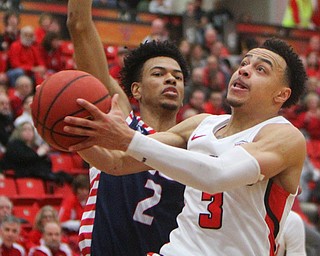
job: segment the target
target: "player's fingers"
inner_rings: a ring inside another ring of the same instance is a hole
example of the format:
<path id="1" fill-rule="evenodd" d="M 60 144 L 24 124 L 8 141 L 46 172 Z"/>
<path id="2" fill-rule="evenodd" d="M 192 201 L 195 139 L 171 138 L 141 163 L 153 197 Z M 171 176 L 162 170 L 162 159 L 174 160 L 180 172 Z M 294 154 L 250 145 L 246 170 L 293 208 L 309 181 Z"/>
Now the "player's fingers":
<path id="1" fill-rule="evenodd" d="M 89 128 L 81 127 L 70 126 L 66 125 L 68 126 L 64 126 L 63 130 L 68 133 L 71 134 L 81 136 L 87 136 L 92 137 L 97 135 L 97 132 Z"/>
<path id="2" fill-rule="evenodd" d="M 101 118 L 104 114 L 98 107 L 88 101 L 87 101 L 83 99 L 79 98 L 78 100 L 77 98 L 77 103 L 88 111 L 92 116 L 95 119 Z"/>
<path id="3" fill-rule="evenodd" d="M 72 125 L 84 127 L 91 128 L 91 121 L 89 119 L 85 118 L 71 116 L 67 116 L 64 118 L 64 122 L 68 124 L 72 124 Z"/>

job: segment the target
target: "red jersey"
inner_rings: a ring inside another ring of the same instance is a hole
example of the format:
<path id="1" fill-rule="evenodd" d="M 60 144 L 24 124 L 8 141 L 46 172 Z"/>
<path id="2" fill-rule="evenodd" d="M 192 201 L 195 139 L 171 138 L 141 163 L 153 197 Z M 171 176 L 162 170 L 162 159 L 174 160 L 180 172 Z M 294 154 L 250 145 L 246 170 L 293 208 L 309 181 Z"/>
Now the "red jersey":
<path id="1" fill-rule="evenodd" d="M 26 255 L 25 250 L 22 246 L 16 243 L 13 243 L 12 247 L 7 247 L 3 244 L 1 244 L 0 249 L 0 255 L 3 256 L 24 256 Z"/>

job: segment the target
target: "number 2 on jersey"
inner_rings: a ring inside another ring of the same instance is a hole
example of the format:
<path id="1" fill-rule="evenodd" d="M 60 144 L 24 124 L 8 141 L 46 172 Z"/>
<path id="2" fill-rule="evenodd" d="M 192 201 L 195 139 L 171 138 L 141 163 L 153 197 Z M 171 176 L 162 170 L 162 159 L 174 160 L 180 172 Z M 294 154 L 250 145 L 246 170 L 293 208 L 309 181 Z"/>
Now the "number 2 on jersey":
<path id="1" fill-rule="evenodd" d="M 134 213 L 133 218 L 134 220 L 147 225 L 151 225 L 154 217 L 146 214 L 144 212 L 149 209 L 153 207 L 159 203 L 161 198 L 162 189 L 160 185 L 155 183 L 154 181 L 150 179 L 146 182 L 145 187 L 154 191 L 154 194 L 150 197 L 143 200 L 138 203 Z"/>
<path id="2" fill-rule="evenodd" d="M 222 222 L 222 217 L 223 211 L 222 207 L 223 203 L 223 193 L 211 194 L 210 194 L 203 192 L 202 195 L 202 201 L 212 201 L 208 204 L 207 209 L 209 213 L 200 213 L 199 216 L 199 223 L 200 227 L 204 228 L 213 229 L 217 229 L 221 228 Z"/>

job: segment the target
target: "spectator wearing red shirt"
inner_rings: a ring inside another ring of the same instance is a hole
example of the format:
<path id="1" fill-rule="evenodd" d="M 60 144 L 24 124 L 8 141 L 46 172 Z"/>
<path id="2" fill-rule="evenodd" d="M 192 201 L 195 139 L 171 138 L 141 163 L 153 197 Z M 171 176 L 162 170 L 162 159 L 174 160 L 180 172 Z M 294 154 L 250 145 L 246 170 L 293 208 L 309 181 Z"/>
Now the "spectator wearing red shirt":
<path id="1" fill-rule="evenodd" d="M 42 241 L 41 245 L 34 247 L 30 249 L 29 256 L 73 256 L 72 252 L 70 248 L 67 244 L 61 242 L 62 234 L 61 226 L 56 222 L 49 222 L 45 224 L 43 233 L 42 237 Z"/>
<path id="2" fill-rule="evenodd" d="M 14 86 L 16 79 L 21 75 L 25 74 L 31 77 L 39 84 L 43 81 L 41 79 L 45 73 L 46 69 L 44 63 L 44 61 L 41 57 L 40 51 L 39 47 L 35 41 L 34 30 L 32 26 L 26 26 L 21 29 L 20 39 L 14 42 L 9 48 L 8 57 L 10 68 L 7 73 L 9 80 L 11 86 Z"/>
<path id="3" fill-rule="evenodd" d="M 204 106 L 206 96 L 205 91 L 199 88 L 195 88 L 192 92 L 188 103 L 181 107 L 177 115 L 177 123 L 178 123 L 184 120 L 186 116 L 185 113 L 186 111 L 190 109 L 194 109 L 192 115 L 202 113 L 204 112 L 203 106 Z M 189 113 L 187 116 L 191 116 Z"/>
<path id="4" fill-rule="evenodd" d="M 13 112 L 14 118 L 16 118 L 22 114 L 23 110 L 23 101 L 28 95 L 32 94 L 34 90 L 34 86 L 33 82 L 31 78 L 25 75 L 21 75 L 23 76 L 18 77 L 15 83 L 15 88 L 9 91 L 8 95 L 10 100 L 11 107 Z"/>
<path id="5" fill-rule="evenodd" d="M 296 121 L 295 126 L 300 129 L 304 130 L 306 132 L 307 142 L 307 153 L 311 162 L 316 168 L 320 169 L 320 128 L 319 130 L 320 124 L 320 96 L 314 92 L 309 92 L 305 98 L 305 105 L 307 109 L 305 112 L 300 113 Z"/>
<path id="6" fill-rule="evenodd" d="M 310 139 L 317 140 L 319 140 L 319 144 L 320 142 L 320 128 L 319 130 L 320 124 L 320 96 L 313 92 L 311 92 L 306 95 L 305 100 L 305 105 L 307 109 L 307 111 L 300 113 L 295 124 L 299 129 L 303 129 L 306 131 L 307 135 Z"/>
<path id="7" fill-rule="evenodd" d="M 212 91 L 210 94 L 209 99 L 205 102 L 204 107 L 204 111 L 205 113 L 209 113 L 215 115 L 227 114 L 223 106 L 223 96 L 222 92 L 218 91 Z"/>
<path id="8" fill-rule="evenodd" d="M 73 190 L 73 194 L 65 198 L 62 203 L 59 213 L 59 218 L 62 228 L 71 232 L 78 232 L 80 226 L 80 222 L 86 201 L 88 197 L 89 193 L 90 186 L 89 179 L 87 175 L 79 175 L 74 178 L 72 185 Z"/>
<path id="9" fill-rule="evenodd" d="M 124 59 L 127 53 L 128 53 L 128 49 L 125 47 L 120 46 L 120 47 L 117 48 L 117 52 L 114 64 L 110 67 L 109 72 L 111 76 L 119 81 L 120 76 L 120 72 L 122 68 L 124 65 Z"/>
<path id="10" fill-rule="evenodd" d="M 47 206 L 44 206 L 40 209 L 35 217 L 33 229 L 29 232 L 29 236 L 25 237 L 27 250 L 34 246 L 40 245 L 40 242 L 44 228 L 45 224 L 49 222 L 55 221 L 58 222 L 58 214 L 56 210 L 51 206 L 49 205 L 45 205 Z"/>
<path id="11" fill-rule="evenodd" d="M 46 34 L 49 30 L 53 20 L 53 16 L 50 14 L 45 12 L 40 15 L 38 23 L 39 25 L 35 30 L 35 39 L 37 43 L 37 44 L 41 44 Z"/>
<path id="12" fill-rule="evenodd" d="M 306 57 L 306 70 L 308 77 L 316 77 L 320 79 L 320 54 L 319 54 L 315 51 L 311 51 Z"/>
<path id="13" fill-rule="evenodd" d="M 66 68 L 63 57 L 63 53 L 62 42 L 59 33 L 55 32 L 47 32 L 45 36 L 42 41 L 40 48 L 42 56 L 42 59 L 46 60 L 45 61 L 45 65 L 49 73 L 54 73 L 66 69 Z"/>
<path id="14" fill-rule="evenodd" d="M 3 256 L 25 256 L 26 254 L 25 250 L 21 245 L 16 242 L 18 240 L 20 232 L 20 220 L 15 217 L 11 215 L 5 217 L 1 224 L 0 231 L 0 255 Z"/>

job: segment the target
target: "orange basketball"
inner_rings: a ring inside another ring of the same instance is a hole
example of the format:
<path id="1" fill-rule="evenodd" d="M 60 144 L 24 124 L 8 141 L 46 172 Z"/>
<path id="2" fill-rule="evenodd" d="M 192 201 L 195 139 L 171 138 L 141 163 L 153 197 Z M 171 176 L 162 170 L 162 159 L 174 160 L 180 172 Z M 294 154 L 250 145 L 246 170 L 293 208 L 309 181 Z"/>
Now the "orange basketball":
<path id="1" fill-rule="evenodd" d="M 66 125 L 63 120 L 67 116 L 86 117 L 90 117 L 90 113 L 76 103 L 76 98 L 82 98 L 94 104 L 102 111 L 106 113 L 110 110 L 111 100 L 107 90 L 100 80 L 85 72 L 76 70 L 64 70 L 56 73 L 46 79 L 41 85 L 37 86 L 35 95 L 31 106 L 34 125 L 41 137 L 50 145 L 54 148 L 63 151 L 68 151 L 68 147 L 72 145 L 80 142 L 86 139 L 87 137 L 68 134 L 63 131 L 63 127 Z"/>

